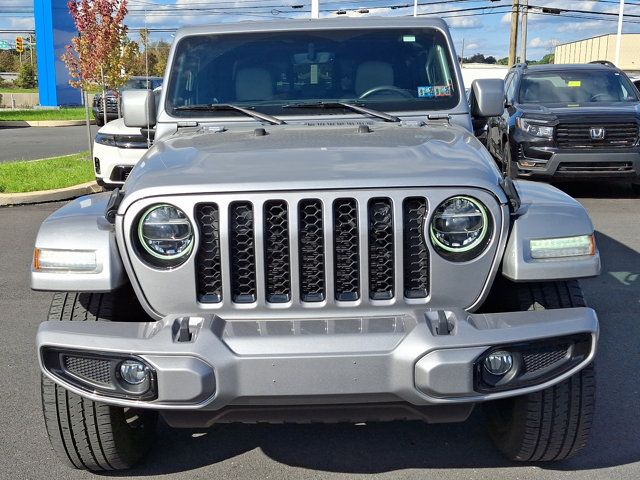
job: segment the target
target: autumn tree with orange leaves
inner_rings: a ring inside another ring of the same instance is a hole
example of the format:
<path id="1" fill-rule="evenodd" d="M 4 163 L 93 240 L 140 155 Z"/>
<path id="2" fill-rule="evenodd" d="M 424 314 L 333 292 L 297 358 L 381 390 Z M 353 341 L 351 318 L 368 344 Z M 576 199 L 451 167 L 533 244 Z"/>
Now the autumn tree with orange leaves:
<path id="1" fill-rule="evenodd" d="M 127 28 L 124 24 L 124 20 L 127 13 L 127 0 L 69 0 L 67 6 L 76 26 L 78 35 L 72 38 L 71 44 L 66 46 L 66 52 L 61 56 L 69 71 L 71 77 L 70 84 L 76 88 L 81 88 L 85 91 L 90 88 L 101 87 L 104 101 L 107 88 L 116 89 L 124 84 L 128 78 L 126 68 L 132 60 L 133 52 L 131 46 L 126 37 Z M 103 108 L 105 124 L 106 122 L 106 108 Z M 85 98 L 85 103 L 88 117 L 88 106 Z"/>

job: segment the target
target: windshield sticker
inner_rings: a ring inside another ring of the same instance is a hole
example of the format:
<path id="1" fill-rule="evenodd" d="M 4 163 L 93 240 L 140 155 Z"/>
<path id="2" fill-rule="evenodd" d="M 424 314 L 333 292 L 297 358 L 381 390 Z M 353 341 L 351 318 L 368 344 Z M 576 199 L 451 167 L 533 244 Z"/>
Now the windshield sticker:
<path id="1" fill-rule="evenodd" d="M 403 41 L 406 42 L 415 42 L 416 40 L 415 36 L 413 35 L 407 35 L 403 36 Z"/>
<path id="2" fill-rule="evenodd" d="M 581 85 L 581 81 L 579 80 L 574 80 L 572 81 L 568 81 L 567 85 L 569 86 L 567 87 L 580 87 Z"/>
<path id="3" fill-rule="evenodd" d="M 435 93 L 434 88 L 433 86 L 419 86 L 418 88 L 417 86 L 418 96 L 420 98 L 431 98 L 435 97 Z"/>
<path id="4" fill-rule="evenodd" d="M 435 95 L 436 97 L 451 96 L 451 87 L 448 85 L 445 85 L 441 86 L 435 86 L 434 89 Z"/>

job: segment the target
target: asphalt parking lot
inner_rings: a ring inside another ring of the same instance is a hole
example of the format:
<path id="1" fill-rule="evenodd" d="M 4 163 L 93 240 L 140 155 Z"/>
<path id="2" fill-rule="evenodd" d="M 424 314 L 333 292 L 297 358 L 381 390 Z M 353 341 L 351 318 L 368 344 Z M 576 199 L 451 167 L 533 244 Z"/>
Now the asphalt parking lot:
<path id="1" fill-rule="evenodd" d="M 589 304 L 597 310 L 601 323 L 601 341 L 596 363 L 598 379 L 597 415 L 590 444 L 578 457 L 562 463 L 533 466 L 507 462 L 495 451 L 484 431 L 481 413 L 478 409 L 467 423 L 450 425 L 427 425 L 419 423 L 400 423 L 357 425 L 303 425 L 281 426 L 225 425 L 206 430 L 176 430 L 160 427 L 155 449 L 143 465 L 123 475 L 133 478 L 211 479 L 216 478 L 269 479 L 344 479 L 371 477 L 390 479 L 635 479 L 640 478 L 640 376 L 638 370 L 640 350 L 640 199 L 618 184 L 589 184 L 570 185 L 565 189 L 580 200 L 589 211 L 596 228 L 603 262 L 603 274 L 598 278 L 584 281 L 583 285 Z M 31 292 L 28 285 L 28 266 L 39 223 L 62 204 L 0 208 L 0 478 L 22 479 L 91 478 L 92 474 L 71 471 L 58 462 L 49 446 L 41 417 L 39 391 L 39 376 L 34 347 L 35 330 L 48 310 L 51 294 Z"/>
<path id="2" fill-rule="evenodd" d="M 0 163 L 17 160 L 31 160 L 71 154 L 89 150 L 86 132 L 86 126 L 54 127 L 0 127 Z M 98 131 L 98 127 L 93 124 L 92 129 L 92 139 Z"/>

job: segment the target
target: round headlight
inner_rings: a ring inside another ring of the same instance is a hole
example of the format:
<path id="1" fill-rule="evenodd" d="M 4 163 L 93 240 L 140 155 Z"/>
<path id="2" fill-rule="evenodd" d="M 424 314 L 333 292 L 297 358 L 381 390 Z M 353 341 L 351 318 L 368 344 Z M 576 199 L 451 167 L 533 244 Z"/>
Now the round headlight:
<path id="1" fill-rule="evenodd" d="M 434 246 L 443 254 L 450 259 L 463 261 L 475 257 L 486 245 L 491 228 L 490 221 L 486 208 L 481 202 L 473 198 L 465 196 L 454 196 L 441 203 L 434 212 L 430 226 L 430 237 Z"/>
<path id="2" fill-rule="evenodd" d="M 153 205 L 141 215 L 138 226 L 138 237 L 139 243 L 145 253 L 156 259 L 169 262 L 160 264 L 172 267 L 183 261 L 191 251 L 193 247 L 194 237 L 192 225 L 185 213 L 176 207 L 168 204 Z"/>

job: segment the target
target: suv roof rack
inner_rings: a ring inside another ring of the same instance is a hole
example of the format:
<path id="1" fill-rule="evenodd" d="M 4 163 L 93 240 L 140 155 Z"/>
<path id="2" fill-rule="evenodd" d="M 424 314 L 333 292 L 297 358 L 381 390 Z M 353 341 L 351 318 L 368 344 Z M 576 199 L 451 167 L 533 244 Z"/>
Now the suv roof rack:
<path id="1" fill-rule="evenodd" d="M 596 60 L 588 62 L 591 64 L 599 64 L 614 68 L 618 68 L 616 66 L 613 62 L 606 60 Z"/>

